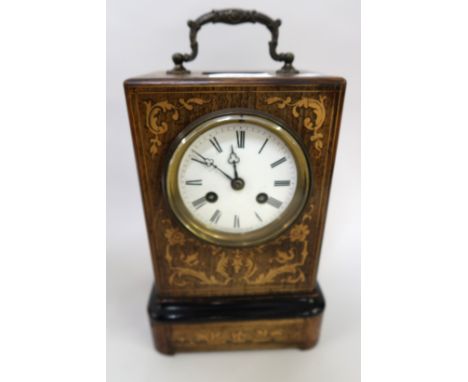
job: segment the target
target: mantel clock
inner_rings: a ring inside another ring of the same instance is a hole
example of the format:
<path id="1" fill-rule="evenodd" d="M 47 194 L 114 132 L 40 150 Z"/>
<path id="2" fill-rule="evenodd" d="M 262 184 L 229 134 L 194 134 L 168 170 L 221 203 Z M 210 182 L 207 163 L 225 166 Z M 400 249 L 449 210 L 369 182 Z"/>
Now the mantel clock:
<path id="1" fill-rule="evenodd" d="M 156 282 L 151 293 L 148 309 L 155 345 L 160 352 L 170 354 L 181 351 L 293 347 L 308 349 L 317 342 L 325 302 L 316 278 L 345 90 L 345 79 L 297 71 L 293 65 L 294 54 L 276 52 L 280 22 L 255 11 L 228 9 L 208 13 L 189 23 L 191 54 L 173 54 L 174 68 L 164 73 L 154 73 L 125 81 L 125 89 Z M 184 66 L 198 55 L 197 31 L 206 23 L 224 23 L 233 25 L 247 22 L 264 24 L 272 34 L 269 51 L 272 58 L 284 64 L 277 72 L 191 72 Z"/>

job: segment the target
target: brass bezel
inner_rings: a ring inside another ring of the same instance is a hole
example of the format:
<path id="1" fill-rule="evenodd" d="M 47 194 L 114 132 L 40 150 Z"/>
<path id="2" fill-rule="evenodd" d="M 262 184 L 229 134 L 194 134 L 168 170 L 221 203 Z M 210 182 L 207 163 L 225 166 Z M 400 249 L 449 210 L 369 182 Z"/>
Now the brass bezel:
<path id="1" fill-rule="evenodd" d="M 166 165 L 164 177 L 164 192 L 171 209 L 181 224 L 193 234 L 199 238 L 213 244 L 232 247 L 243 247 L 261 244 L 272 239 L 288 228 L 302 212 L 308 198 L 311 184 L 311 175 L 309 163 L 303 147 L 291 131 L 279 120 L 266 114 L 254 110 L 238 109 L 230 109 L 210 114 L 191 124 L 179 135 L 173 145 L 172 154 Z M 296 162 L 297 172 L 297 185 L 295 193 L 287 209 L 277 219 L 266 226 L 257 230 L 246 233 L 221 232 L 198 221 L 187 208 L 182 200 L 178 186 L 178 172 L 182 158 L 188 148 L 199 136 L 216 127 L 240 119 L 262 127 L 279 137 L 289 148 Z"/>

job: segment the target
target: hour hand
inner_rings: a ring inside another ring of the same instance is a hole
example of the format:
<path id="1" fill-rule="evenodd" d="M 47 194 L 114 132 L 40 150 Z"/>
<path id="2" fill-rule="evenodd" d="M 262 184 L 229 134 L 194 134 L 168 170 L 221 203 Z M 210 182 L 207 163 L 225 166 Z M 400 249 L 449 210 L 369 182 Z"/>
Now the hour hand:
<path id="1" fill-rule="evenodd" d="M 231 152 L 228 159 L 228 163 L 232 165 L 234 170 L 234 175 L 235 179 L 236 179 L 240 178 L 238 176 L 237 168 L 236 164 L 240 162 L 240 159 L 234 151 L 232 144 L 231 147 Z"/>
<path id="2" fill-rule="evenodd" d="M 232 144 L 231 146 L 231 152 L 228 159 L 228 163 L 231 164 L 236 164 L 240 162 L 240 159 L 234 151 Z"/>

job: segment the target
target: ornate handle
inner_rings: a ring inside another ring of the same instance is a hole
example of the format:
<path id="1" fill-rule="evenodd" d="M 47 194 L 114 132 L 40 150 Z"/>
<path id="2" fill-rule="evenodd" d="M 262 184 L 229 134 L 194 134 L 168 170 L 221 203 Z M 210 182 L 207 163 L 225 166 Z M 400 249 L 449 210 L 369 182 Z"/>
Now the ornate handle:
<path id="1" fill-rule="evenodd" d="M 186 74 L 191 73 L 184 67 L 183 63 L 192 61 L 198 56 L 198 49 L 197 34 L 203 25 L 210 23 L 222 23 L 234 25 L 244 23 L 260 23 L 266 26 L 271 33 L 272 37 L 269 43 L 269 52 L 273 60 L 284 62 L 283 67 L 276 73 L 299 73 L 292 65 L 294 58 L 293 53 L 279 53 L 276 51 L 278 42 L 279 30 L 281 23 L 280 19 L 274 20 L 264 14 L 253 11 L 249 11 L 238 9 L 226 9 L 222 10 L 214 10 L 201 16 L 194 21 L 190 20 L 187 22 L 190 29 L 190 40 L 191 54 L 175 53 L 172 57 L 175 67 L 167 73 L 172 74 Z"/>

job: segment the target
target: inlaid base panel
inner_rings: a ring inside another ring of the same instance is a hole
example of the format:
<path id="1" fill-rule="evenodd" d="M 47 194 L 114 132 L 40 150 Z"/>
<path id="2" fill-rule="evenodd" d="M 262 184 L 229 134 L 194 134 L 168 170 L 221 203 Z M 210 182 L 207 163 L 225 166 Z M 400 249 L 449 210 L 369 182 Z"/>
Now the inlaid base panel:
<path id="1" fill-rule="evenodd" d="M 225 322 L 174 324 L 151 321 L 153 337 L 156 349 L 160 352 L 166 354 L 173 354 L 177 352 L 225 350 L 260 349 L 269 349 L 294 347 L 302 349 L 309 349 L 317 343 L 319 337 L 322 314 L 313 317 L 240 321 L 229 321 Z"/>

